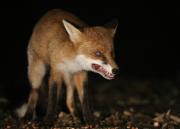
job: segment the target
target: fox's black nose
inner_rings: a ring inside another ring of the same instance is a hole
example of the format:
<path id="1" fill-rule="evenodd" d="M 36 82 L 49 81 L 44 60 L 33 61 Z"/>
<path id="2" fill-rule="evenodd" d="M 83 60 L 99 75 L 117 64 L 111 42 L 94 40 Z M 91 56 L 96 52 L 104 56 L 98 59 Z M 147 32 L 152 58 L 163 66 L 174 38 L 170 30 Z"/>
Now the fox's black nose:
<path id="1" fill-rule="evenodd" d="M 113 68 L 112 71 L 112 73 L 116 75 L 117 74 L 119 73 L 119 69 L 115 68 Z"/>

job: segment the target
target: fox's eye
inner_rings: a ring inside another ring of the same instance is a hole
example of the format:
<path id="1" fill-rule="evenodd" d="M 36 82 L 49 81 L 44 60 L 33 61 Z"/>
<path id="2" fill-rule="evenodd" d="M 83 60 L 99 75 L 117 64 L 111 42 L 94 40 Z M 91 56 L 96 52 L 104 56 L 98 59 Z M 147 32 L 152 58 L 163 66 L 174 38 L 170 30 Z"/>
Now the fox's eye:
<path id="1" fill-rule="evenodd" d="M 103 55 L 102 54 L 100 51 L 96 51 L 95 54 L 98 58 L 99 57 Z"/>

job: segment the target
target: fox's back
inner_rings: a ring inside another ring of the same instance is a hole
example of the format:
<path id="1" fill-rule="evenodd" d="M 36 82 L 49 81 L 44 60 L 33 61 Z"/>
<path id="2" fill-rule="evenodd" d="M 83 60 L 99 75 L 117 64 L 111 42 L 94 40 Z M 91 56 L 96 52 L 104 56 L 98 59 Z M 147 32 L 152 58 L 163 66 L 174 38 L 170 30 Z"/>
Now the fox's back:
<path id="1" fill-rule="evenodd" d="M 68 44 L 70 41 L 67 33 L 63 25 L 62 20 L 64 19 L 73 23 L 74 24 L 79 26 L 80 27 L 86 26 L 86 24 L 74 15 L 68 12 L 58 9 L 53 9 L 45 14 L 37 23 L 34 28 L 33 31 L 30 41 L 28 49 L 28 52 L 32 52 L 38 55 L 38 57 L 39 57 L 46 61 L 48 60 L 47 57 L 49 57 L 52 52 L 53 51 L 51 50 L 56 51 L 57 48 L 59 48 L 63 49 L 63 46 L 70 45 L 70 43 Z"/>

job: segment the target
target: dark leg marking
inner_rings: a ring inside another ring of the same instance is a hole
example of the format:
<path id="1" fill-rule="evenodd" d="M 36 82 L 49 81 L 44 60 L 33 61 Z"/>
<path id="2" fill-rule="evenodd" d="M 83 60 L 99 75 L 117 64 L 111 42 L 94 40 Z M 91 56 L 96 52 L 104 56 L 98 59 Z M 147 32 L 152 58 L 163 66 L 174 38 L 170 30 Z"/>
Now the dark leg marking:
<path id="1" fill-rule="evenodd" d="M 48 100 L 48 94 L 47 85 L 43 82 L 39 92 L 39 97 L 38 102 L 36 108 L 36 112 L 37 120 L 40 120 L 41 121 L 46 114 L 47 106 L 48 102 L 47 98 Z"/>
<path id="2" fill-rule="evenodd" d="M 48 101 L 48 105 L 46 115 L 45 120 L 51 120 L 55 118 L 56 109 L 55 109 L 57 106 L 57 84 L 56 83 L 52 83 L 49 87 L 49 92 Z"/>
<path id="3" fill-rule="evenodd" d="M 91 101 L 89 97 L 89 93 L 88 86 L 86 85 L 84 85 L 84 94 L 82 106 L 82 113 L 84 122 L 91 124 L 93 123 L 93 112 L 90 102 Z"/>

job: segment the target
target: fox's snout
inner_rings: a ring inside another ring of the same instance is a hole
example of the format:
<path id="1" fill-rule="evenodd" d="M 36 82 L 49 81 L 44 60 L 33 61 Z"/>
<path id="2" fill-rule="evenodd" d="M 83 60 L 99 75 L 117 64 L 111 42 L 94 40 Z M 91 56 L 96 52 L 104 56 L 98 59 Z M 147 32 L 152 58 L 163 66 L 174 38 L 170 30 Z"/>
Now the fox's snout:
<path id="1" fill-rule="evenodd" d="M 94 67 L 96 68 L 92 68 L 96 71 L 93 72 L 96 72 L 100 74 L 105 78 L 109 80 L 110 80 L 114 79 L 117 74 L 119 73 L 119 69 L 117 65 L 115 64 L 117 63 L 113 63 L 116 65 L 108 64 L 109 63 L 106 64 L 100 63 L 99 66 Z M 102 62 L 104 61 L 99 61 Z M 97 63 L 96 65 L 98 65 Z"/>
<path id="2" fill-rule="evenodd" d="M 114 79 L 115 75 L 117 75 L 119 71 L 119 69 L 114 60 L 108 61 L 106 62 L 108 63 L 104 63 L 104 61 L 99 59 L 94 59 L 89 57 L 85 55 L 79 55 L 76 60 L 80 66 L 81 66 L 83 70 L 91 71 L 97 73 L 98 73 L 105 78 L 109 80 L 110 80 Z"/>

